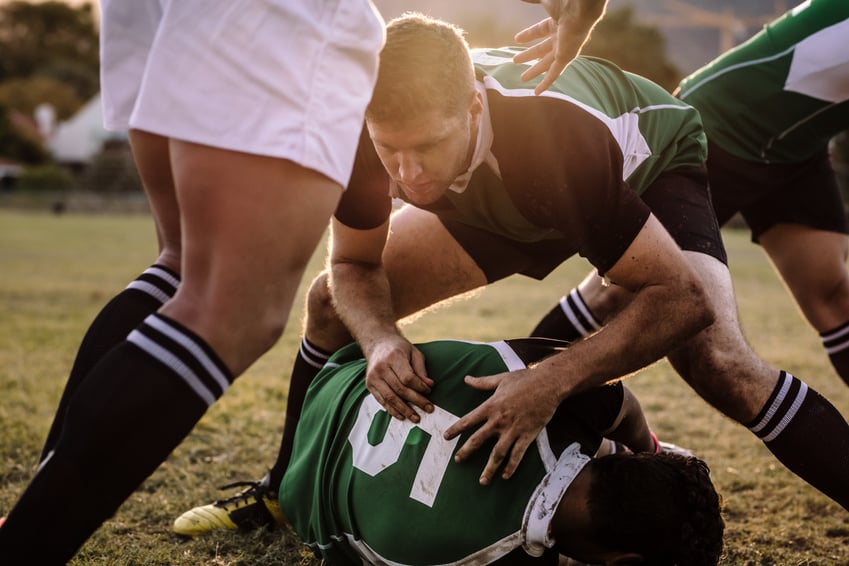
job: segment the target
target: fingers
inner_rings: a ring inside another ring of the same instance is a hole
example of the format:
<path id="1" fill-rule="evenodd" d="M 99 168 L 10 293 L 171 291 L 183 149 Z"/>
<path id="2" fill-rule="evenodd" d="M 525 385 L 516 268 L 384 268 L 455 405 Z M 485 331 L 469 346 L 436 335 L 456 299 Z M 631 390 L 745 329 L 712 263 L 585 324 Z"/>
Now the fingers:
<path id="1" fill-rule="evenodd" d="M 492 376 L 482 377 L 467 376 L 463 379 L 465 383 L 475 389 L 483 391 L 488 391 L 495 390 L 501 382 L 505 375 L 506 374 L 497 374 Z"/>
<path id="2" fill-rule="evenodd" d="M 467 430 L 477 425 L 486 420 L 487 416 L 486 409 L 487 402 L 485 402 L 463 416 L 446 429 L 443 435 L 445 440 L 451 440 L 458 436 Z M 463 450 L 475 436 L 474 434 L 455 455 L 455 460 L 459 462 L 463 460 L 467 455 L 474 451 L 475 444 L 473 440 L 473 447 L 467 450 Z"/>
<path id="3" fill-rule="evenodd" d="M 499 432 L 496 426 L 487 423 L 469 437 L 455 454 L 454 459 L 457 463 L 462 462 L 479 449 L 495 435 L 498 439 L 491 451 L 486 465 L 479 478 L 479 484 L 484 485 L 489 485 L 498 472 L 499 468 L 507 461 L 501 474 L 502 479 L 510 479 L 515 472 L 534 437 L 525 435 L 516 437 L 507 431 Z M 444 437 L 449 440 L 460 433 L 453 430 L 465 427 L 467 423 L 458 423 L 446 430 Z M 474 426 L 481 417 L 470 413 L 465 417 L 471 417 L 469 426 Z"/>
<path id="4" fill-rule="evenodd" d="M 515 440 L 505 435 L 502 435 L 491 451 L 486 465 L 479 479 L 480 485 L 489 485 L 509 454 L 509 458 L 501 474 L 501 478 L 505 480 L 510 479 L 515 472 L 522 460 L 530 442 L 520 438 Z M 466 447 L 467 442 L 461 450 Z"/>
<path id="5" fill-rule="evenodd" d="M 424 356 L 418 349 L 414 349 L 411 356 L 411 362 L 413 371 L 415 376 L 419 382 L 426 389 L 417 389 L 424 394 L 429 394 L 434 383 L 432 379 L 428 377 Z"/>
<path id="6" fill-rule="evenodd" d="M 489 407 L 494 403 L 491 398 L 480 405 L 460 418 L 445 431 L 444 436 L 445 440 L 451 440 L 466 431 L 491 418 L 491 411 Z M 495 390 L 507 374 L 498 374 L 481 378 L 470 376 L 465 376 L 464 382 L 468 385 L 479 390 Z M 471 440 L 473 447 L 464 451 L 462 448 L 458 453 L 460 456 L 460 461 L 468 454 L 474 451 L 477 446 L 477 439 L 473 440 L 481 431 L 477 431 L 464 445 L 464 447 L 468 445 Z"/>
<path id="7" fill-rule="evenodd" d="M 401 420 L 409 419 L 417 424 L 421 419 L 412 406 L 418 407 L 424 411 L 429 413 L 434 410 L 433 405 L 424 394 L 430 393 L 430 385 L 418 376 L 411 372 L 406 372 L 400 376 L 394 371 L 390 369 L 379 372 L 370 372 L 366 378 L 366 386 L 375 398 L 392 416 Z M 430 382 L 430 378 L 423 378 Z"/>
<path id="8" fill-rule="evenodd" d="M 551 55 L 553 51 L 552 40 L 549 38 L 534 45 L 525 50 L 514 55 L 513 62 L 517 64 L 522 64 Z"/>
<path id="9" fill-rule="evenodd" d="M 523 29 L 516 33 L 514 37 L 514 40 L 519 43 L 525 43 L 548 37 L 550 35 L 556 30 L 556 23 L 553 19 L 549 17 Z"/>
<path id="10" fill-rule="evenodd" d="M 539 95 L 547 90 L 560 75 L 570 61 L 559 61 L 555 60 L 549 67 L 540 83 L 534 89 L 536 95 Z"/>
<path id="11" fill-rule="evenodd" d="M 534 441 L 535 437 L 522 437 L 513 443 L 512 449 L 510 453 L 510 458 L 502 472 L 502 479 L 510 479 L 515 472 L 522 460 L 530 444 Z"/>
<path id="12" fill-rule="evenodd" d="M 411 405 L 407 404 L 404 400 L 390 389 L 381 387 L 370 391 L 378 402 L 391 416 L 401 420 L 410 419 L 411 422 L 418 423 L 420 418 Z"/>
<path id="13" fill-rule="evenodd" d="M 549 54 L 540 59 L 533 65 L 522 73 L 521 78 L 524 81 L 528 81 L 545 72 L 554 60 L 553 54 L 549 53 Z M 549 77 L 545 77 L 546 81 Z"/>

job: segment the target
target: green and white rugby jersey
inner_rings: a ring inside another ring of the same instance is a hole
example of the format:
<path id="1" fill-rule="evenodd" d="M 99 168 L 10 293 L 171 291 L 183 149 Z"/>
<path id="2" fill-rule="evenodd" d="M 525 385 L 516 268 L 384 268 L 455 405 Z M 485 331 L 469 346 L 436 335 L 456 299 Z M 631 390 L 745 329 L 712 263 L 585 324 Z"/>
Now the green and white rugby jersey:
<path id="1" fill-rule="evenodd" d="M 801 161 L 824 149 L 832 136 L 849 126 L 849 2 L 843 0 L 808 0 L 768 25 L 758 34 L 683 80 L 678 97 L 699 109 L 709 139 L 726 151 L 743 159 L 768 163 L 792 163 Z"/>
<path id="2" fill-rule="evenodd" d="M 513 478 L 482 486 L 477 482 L 492 446 L 484 447 L 462 465 L 453 462 L 453 454 L 468 435 L 447 442 L 441 437 L 444 430 L 490 395 L 465 385 L 465 375 L 484 376 L 527 367 L 517 351 L 506 342 L 488 344 L 453 341 L 439 341 L 419 345 L 435 384 L 431 397 L 436 409 L 416 424 L 391 418 L 368 392 L 364 382 L 366 363 L 355 344 L 336 353 L 311 385 L 297 430 L 293 456 L 279 491 L 281 506 L 297 533 L 330 563 L 421 564 L 487 564 L 523 546 L 530 555 L 539 557 L 548 545 L 548 523 L 565 489 L 598 447 L 602 431 L 613 423 L 622 403 L 621 386 L 600 388 L 562 408 L 530 448 Z"/>
<path id="3" fill-rule="evenodd" d="M 657 84 L 644 77 L 624 71 L 612 63 L 603 59 L 586 56 L 577 57 L 541 96 L 534 95 L 533 89 L 541 78 L 526 83 L 520 77 L 530 64 L 519 65 L 512 63 L 512 57 L 523 50 L 519 48 L 473 49 L 472 56 L 478 77 L 488 91 L 524 101 L 527 107 L 517 106 L 515 112 L 538 113 L 539 98 L 543 98 L 542 107 L 558 107 L 551 102 L 557 101 L 576 106 L 586 113 L 585 118 L 599 121 L 606 127 L 623 157 L 622 177 L 636 193 L 641 194 L 660 173 L 680 168 L 701 167 L 706 156 L 706 141 L 698 114 L 689 104 L 683 103 Z M 551 113 L 549 127 L 574 130 L 576 137 L 581 134 L 580 114 L 571 116 L 569 120 L 558 120 L 558 113 Z"/>

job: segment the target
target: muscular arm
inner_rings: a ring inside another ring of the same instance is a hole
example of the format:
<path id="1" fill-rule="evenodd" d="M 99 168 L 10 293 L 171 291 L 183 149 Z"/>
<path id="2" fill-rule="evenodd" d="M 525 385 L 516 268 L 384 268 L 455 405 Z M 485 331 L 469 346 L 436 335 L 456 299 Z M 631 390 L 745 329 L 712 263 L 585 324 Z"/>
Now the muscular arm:
<path id="1" fill-rule="evenodd" d="M 560 401 L 573 394 L 632 373 L 659 359 L 713 321 L 713 312 L 697 275 L 686 261 L 683 254 L 657 220 L 651 216 L 622 256 L 606 274 L 611 280 L 634 293 L 634 300 L 599 332 L 528 369 L 518 372 L 510 379 L 503 379 L 505 374 L 465 380 L 472 387 L 496 391 L 487 401 L 463 417 L 446 431 L 446 438 L 452 438 L 464 431 L 480 425 L 455 455 L 455 459 L 462 460 L 492 437 L 498 438 L 481 477 L 481 483 L 488 483 L 501 465 L 506 461 L 502 476 L 508 479 L 516 469 L 527 447 L 550 419 Z"/>
<path id="2" fill-rule="evenodd" d="M 370 391 L 393 416 L 400 419 L 408 418 L 418 423 L 419 418 L 408 402 L 428 411 L 433 408 L 424 395 L 430 392 L 431 381 L 427 377 L 423 356 L 401 333 L 396 324 L 397 317 L 392 306 L 390 285 L 382 261 L 382 254 L 388 233 L 389 221 L 374 229 L 364 230 L 351 229 L 334 218 L 332 225 L 332 243 L 330 255 L 331 285 L 336 311 L 358 343 L 368 362 L 366 383 Z"/>

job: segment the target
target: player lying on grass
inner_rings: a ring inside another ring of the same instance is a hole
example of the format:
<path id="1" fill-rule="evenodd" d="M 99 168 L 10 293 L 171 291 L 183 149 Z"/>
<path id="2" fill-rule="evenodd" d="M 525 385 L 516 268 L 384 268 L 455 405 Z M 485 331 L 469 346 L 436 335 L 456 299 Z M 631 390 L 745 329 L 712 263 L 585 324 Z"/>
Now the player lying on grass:
<path id="1" fill-rule="evenodd" d="M 335 353 L 309 389 L 296 435 L 293 456 L 278 493 L 283 513 L 304 541 L 330 563 L 415 564 L 558 564 L 558 553 L 585 563 L 716 565 L 721 553 L 724 524 L 720 511 L 721 501 L 713 486 L 706 465 L 701 460 L 661 451 L 634 396 L 618 382 L 566 399 L 529 448 L 512 478 L 482 485 L 477 481 L 488 454 L 484 450 L 458 464 L 453 455 L 468 435 L 445 441 L 443 431 L 492 395 L 465 384 L 464 378 L 520 369 L 558 351 L 559 341 L 525 339 L 488 343 L 474 343 L 448 340 L 419 344 L 434 384 L 430 398 L 436 408 L 430 413 L 421 412 L 419 423 L 391 418 L 365 386 L 366 361 L 355 343 Z M 635 450 L 593 459 L 605 435 Z"/>

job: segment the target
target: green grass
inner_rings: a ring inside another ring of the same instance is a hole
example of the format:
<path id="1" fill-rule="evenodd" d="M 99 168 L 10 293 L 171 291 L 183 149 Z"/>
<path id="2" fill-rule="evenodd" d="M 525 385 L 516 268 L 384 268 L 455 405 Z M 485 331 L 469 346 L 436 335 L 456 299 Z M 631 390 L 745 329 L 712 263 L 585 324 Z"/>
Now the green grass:
<path id="1" fill-rule="evenodd" d="M 80 338 L 101 306 L 155 259 L 155 238 L 150 218 L 144 215 L 110 216 L 54 215 L 0 211 L 0 515 L 8 511 L 30 478 Z M 222 533 L 187 541 L 170 533 L 172 519 L 188 508 L 223 496 L 215 487 L 235 480 L 260 478 L 274 459 L 283 420 L 289 370 L 297 345 L 302 305 L 298 302 L 282 340 L 238 381 L 201 421 L 193 433 L 83 548 L 72 564 L 172 564 L 257 565 L 318 564 L 301 554 L 297 538 L 289 532 Z M 849 514 L 784 469 L 753 436 L 706 405 L 662 361 L 629 380 L 660 437 L 692 448 L 711 465 L 714 480 L 726 501 L 727 565 L 849 565 Z M 725 232 L 743 324 L 751 343 L 767 360 L 798 375 L 831 400 L 844 415 L 849 415 L 849 390 L 831 368 L 814 332 L 805 324 L 760 251 L 742 232 Z M 493 285 L 469 298 L 429 312 L 404 328 L 413 341 L 450 337 L 488 341 L 527 333 L 563 292 L 578 282 L 589 266 L 578 258 L 562 266 L 543 283 L 518 277 Z M 313 259 L 307 280 L 323 265 L 322 248 Z"/>

